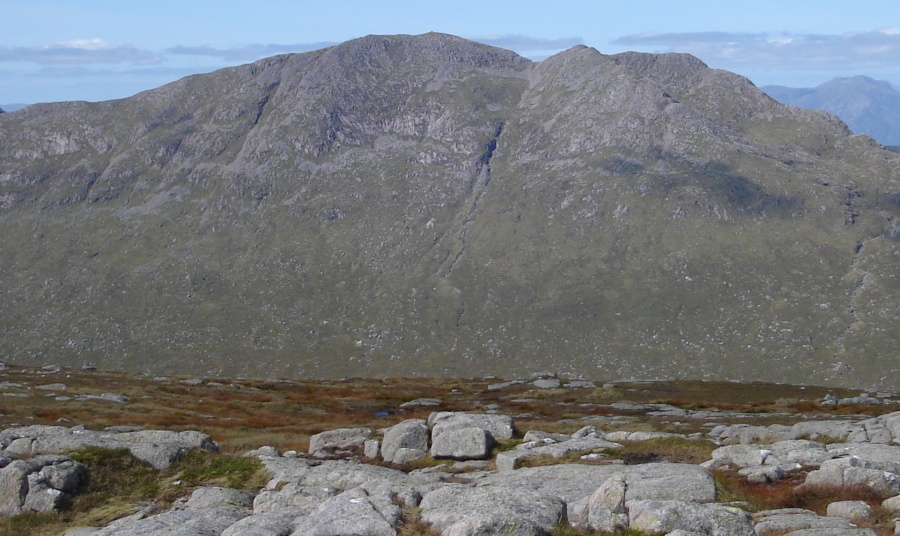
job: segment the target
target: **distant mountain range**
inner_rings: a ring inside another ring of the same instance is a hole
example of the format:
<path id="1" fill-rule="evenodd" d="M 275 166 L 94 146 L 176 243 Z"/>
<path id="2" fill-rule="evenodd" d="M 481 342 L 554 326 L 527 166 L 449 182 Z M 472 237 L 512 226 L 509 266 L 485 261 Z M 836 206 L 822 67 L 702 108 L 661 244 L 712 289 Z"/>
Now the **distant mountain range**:
<path id="1" fill-rule="evenodd" d="M 182 80 L 126 99 L 34 105 L 0 117 L 0 357 L 12 363 L 118 368 L 142 372 L 264 377 L 519 376 L 548 370 L 594 378 L 698 378 L 836 384 L 895 389 L 900 383 L 900 158 L 828 113 L 780 104 L 740 75 L 711 68 L 685 54 L 604 54 L 580 45 L 537 63 L 501 49 L 446 35 L 368 36 L 315 52 L 283 55 Z"/>
<path id="2" fill-rule="evenodd" d="M 11 104 L 0 104 L 0 110 L 7 112 L 12 112 L 28 106 L 28 104 L 18 103 Z"/>
<path id="3" fill-rule="evenodd" d="M 878 81 L 865 76 L 857 76 L 849 78 L 835 78 L 814 88 L 794 88 L 782 86 L 762 86 L 762 90 L 780 102 L 803 108 L 821 110 L 834 114 L 841 119 L 857 134 L 868 134 L 884 145 L 900 145 L 900 91 L 886 81 Z"/>

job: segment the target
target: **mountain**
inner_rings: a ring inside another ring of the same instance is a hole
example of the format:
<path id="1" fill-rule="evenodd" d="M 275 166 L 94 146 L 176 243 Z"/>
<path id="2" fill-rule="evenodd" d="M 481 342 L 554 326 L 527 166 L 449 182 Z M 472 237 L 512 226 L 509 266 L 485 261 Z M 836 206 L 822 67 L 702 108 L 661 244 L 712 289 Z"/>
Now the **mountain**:
<path id="1" fill-rule="evenodd" d="M 847 123 L 854 132 L 861 134 L 868 134 L 884 145 L 900 145 L 900 92 L 886 81 L 878 81 L 865 76 L 856 76 L 851 78 L 835 78 L 814 88 L 793 88 L 781 86 L 765 86 L 761 89 L 780 102 L 808 109 L 824 110 L 837 116 Z"/>
<path id="2" fill-rule="evenodd" d="M 18 104 L 4 104 L 0 105 L 0 109 L 1 109 L 5 112 L 11 112 L 16 111 L 27 106 L 27 104 L 16 103 Z"/>
<path id="3" fill-rule="evenodd" d="M 120 101 L 41 104 L 0 116 L 0 349 L 8 362 L 82 364 L 152 373 L 321 378 L 351 376 L 510 376 L 548 370 L 594 378 L 697 378 L 896 387 L 900 368 L 896 339 L 900 322 L 900 159 L 828 114 L 781 105 L 738 75 L 709 68 L 691 55 L 606 54 L 579 45 L 536 64 L 508 51 L 437 33 L 415 36 L 368 36 L 315 52 L 279 56 L 179 81 Z"/>

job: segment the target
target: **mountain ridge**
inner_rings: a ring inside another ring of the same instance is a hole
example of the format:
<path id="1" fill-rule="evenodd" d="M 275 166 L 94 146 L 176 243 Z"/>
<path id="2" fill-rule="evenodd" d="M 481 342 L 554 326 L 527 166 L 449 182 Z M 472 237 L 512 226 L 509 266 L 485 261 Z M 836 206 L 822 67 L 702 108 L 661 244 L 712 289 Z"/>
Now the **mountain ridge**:
<path id="1" fill-rule="evenodd" d="M 0 308 L 9 334 L 0 341 L 11 362 L 56 361 L 151 372 L 306 377 L 497 374 L 546 370 L 592 375 L 805 381 L 874 386 L 895 383 L 899 369 L 892 331 L 898 325 L 897 248 L 900 190 L 897 158 L 828 114 L 780 105 L 739 75 L 712 70 L 691 56 L 624 54 L 609 56 L 578 46 L 536 64 L 507 51 L 440 34 L 418 36 L 371 36 L 310 53 L 278 56 L 180 81 L 118 101 L 38 105 L 0 118 L 0 227 L 4 232 Z"/>

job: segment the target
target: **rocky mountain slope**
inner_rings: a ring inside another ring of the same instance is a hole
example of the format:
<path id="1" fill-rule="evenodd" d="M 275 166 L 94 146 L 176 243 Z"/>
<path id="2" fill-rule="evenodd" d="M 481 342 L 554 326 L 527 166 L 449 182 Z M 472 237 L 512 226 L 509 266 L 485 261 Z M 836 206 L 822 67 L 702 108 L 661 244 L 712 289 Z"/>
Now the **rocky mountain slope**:
<path id="1" fill-rule="evenodd" d="M 4 329 L 0 349 L 10 362 L 79 364 L 152 372 L 305 377 L 504 374 L 551 370 L 591 377 L 685 377 L 896 386 L 900 364 L 895 336 L 900 326 L 900 159 L 827 114 L 780 105 L 739 75 L 710 69 L 692 56 L 629 54 L 610 56 L 579 46 L 536 64 L 507 51 L 440 34 L 416 36 L 369 36 L 316 52 L 283 56 L 193 77 L 119 101 L 38 105 L 0 116 L 0 315 Z"/>
<path id="2" fill-rule="evenodd" d="M 814 88 L 794 88 L 782 86 L 765 86 L 761 89 L 780 102 L 804 108 L 823 110 L 838 116 L 856 133 L 870 135 L 884 145 L 900 145 L 900 93 L 887 82 L 875 80 L 864 75 L 847 78 L 836 78 Z"/>

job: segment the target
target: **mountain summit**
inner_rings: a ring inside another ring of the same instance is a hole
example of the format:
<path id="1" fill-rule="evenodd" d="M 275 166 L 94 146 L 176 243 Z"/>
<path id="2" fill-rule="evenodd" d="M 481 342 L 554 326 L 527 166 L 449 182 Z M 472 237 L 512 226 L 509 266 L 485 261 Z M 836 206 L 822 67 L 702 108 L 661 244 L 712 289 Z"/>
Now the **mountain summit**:
<path id="1" fill-rule="evenodd" d="M 710 69 L 691 55 L 609 54 L 578 46 L 536 64 L 511 52 L 440 34 L 413 36 L 368 36 L 320 51 L 276 57 L 183 80 L 118 101 L 35 105 L 0 117 L 0 310 L 4 331 L 0 346 L 7 361 L 97 366 L 150 372 L 301 377 L 521 374 L 547 370 L 599 378 L 688 377 L 896 387 L 900 374 L 897 334 L 900 329 L 900 159 L 828 114 L 781 105 L 736 74 Z"/>

